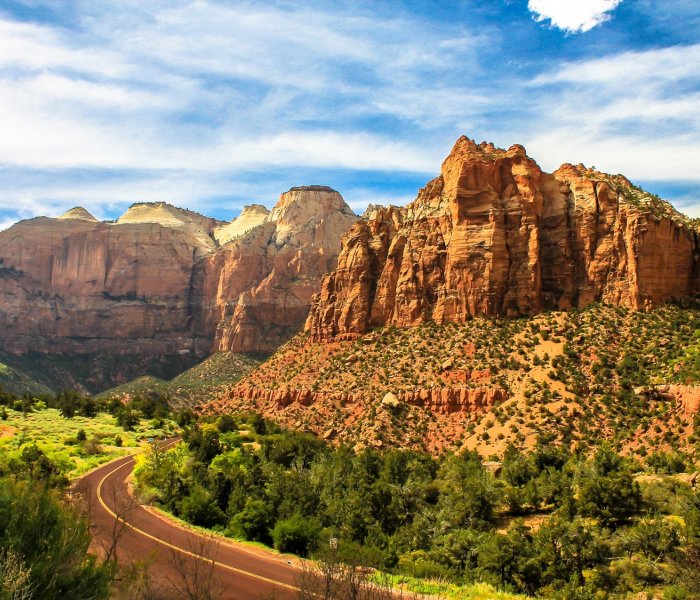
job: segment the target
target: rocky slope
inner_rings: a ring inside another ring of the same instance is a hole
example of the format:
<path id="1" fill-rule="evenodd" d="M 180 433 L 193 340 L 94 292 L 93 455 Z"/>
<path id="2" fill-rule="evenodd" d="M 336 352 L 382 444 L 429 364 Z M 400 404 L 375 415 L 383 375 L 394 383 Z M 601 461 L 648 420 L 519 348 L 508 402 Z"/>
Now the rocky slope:
<path id="1" fill-rule="evenodd" d="M 140 377 L 128 383 L 107 390 L 99 394 L 98 398 L 108 400 L 117 399 L 123 403 L 141 395 L 158 394 L 168 399 L 169 404 L 175 408 L 190 407 L 202 402 L 218 398 L 233 384 L 256 367 L 259 363 L 248 356 L 229 352 L 216 352 L 200 363 L 181 373 L 169 381 L 149 376 Z"/>
<path id="2" fill-rule="evenodd" d="M 518 319 L 475 318 L 463 324 L 428 322 L 411 328 L 381 327 L 350 341 L 316 342 L 301 333 L 203 411 L 210 413 L 254 410 L 294 428 L 311 431 L 339 445 L 412 448 L 437 454 L 465 449 L 476 450 L 485 456 L 501 455 L 509 443 L 532 448 L 538 438 L 588 449 L 607 441 L 621 451 L 640 456 L 659 450 L 683 450 L 700 458 L 700 310 L 696 307 L 667 306 L 647 311 L 594 305 L 582 311 L 554 312 Z"/>
<path id="3" fill-rule="evenodd" d="M 567 163 L 552 174 L 544 173 L 518 144 L 505 151 L 461 137 L 443 164 L 441 174 L 421 189 L 416 200 L 405 207 L 373 208 L 345 235 L 337 269 L 325 277 L 305 326 L 315 340 L 352 338 L 379 325 L 414 326 L 428 321 L 461 323 L 476 315 L 511 316 L 582 307 L 597 301 L 638 309 L 653 307 L 673 298 L 684 298 L 697 291 L 700 242 L 697 230 L 668 204 L 632 186 L 624 177 L 608 175 Z"/>

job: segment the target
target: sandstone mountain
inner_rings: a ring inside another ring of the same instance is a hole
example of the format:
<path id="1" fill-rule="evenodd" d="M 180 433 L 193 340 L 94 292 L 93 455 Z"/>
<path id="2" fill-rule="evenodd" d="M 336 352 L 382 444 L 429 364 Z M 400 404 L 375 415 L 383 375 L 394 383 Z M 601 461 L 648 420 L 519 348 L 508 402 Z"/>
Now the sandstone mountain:
<path id="1" fill-rule="evenodd" d="M 696 224 L 659 198 L 641 190 L 626 179 L 567 163 L 552 174 L 544 173 L 519 145 L 506 150 L 460 138 L 443 164 L 441 174 L 420 190 L 415 201 L 404 207 L 371 206 L 344 236 L 336 268 L 323 277 L 319 293 L 315 295 L 304 331 L 204 410 L 214 412 L 252 408 L 297 428 L 308 429 L 340 443 L 415 447 L 433 452 L 471 448 L 487 453 L 502 451 L 508 442 L 533 442 L 538 434 L 587 443 L 613 436 L 628 449 L 643 450 L 650 422 L 667 436 L 681 435 L 691 442 L 700 389 L 693 387 L 700 373 L 692 366 L 682 388 L 674 387 L 687 364 L 695 365 L 697 308 L 651 310 L 671 300 L 691 301 L 699 286 L 700 240 Z M 632 390 L 651 386 L 651 395 Z M 663 419 L 674 414 L 673 428 Z M 656 434 L 651 445 L 664 443 Z"/>
<path id="2" fill-rule="evenodd" d="M 263 223 L 196 263 L 193 276 L 194 304 L 197 310 L 194 316 L 194 329 L 214 336 L 214 349 L 242 352 L 270 353 L 302 327 L 307 316 L 312 295 L 319 289 L 321 277 L 336 265 L 342 235 L 358 219 L 337 192 L 324 186 L 306 186 L 292 189 L 281 195 L 279 201 Z"/>
<path id="3" fill-rule="evenodd" d="M 248 208 L 231 225 L 164 203 L 137 203 L 115 222 L 100 222 L 79 206 L 58 218 L 40 217 L 23 221 L 0 233 L 0 351 L 8 362 L 27 367 L 26 357 L 99 356 L 92 363 L 103 365 L 115 356 L 132 357 L 126 361 L 110 361 L 124 366 L 103 380 L 89 364 L 90 377 L 67 373 L 66 382 L 83 383 L 93 392 L 116 384 L 153 369 L 154 364 L 170 365 L 167 371 L 152 374 L 172 378 L 171 367 L 186 368 L 214 350 L 233 349 L 239 352 L 270 352 L 303 326 L 312 294 L 318 290 L 321 276 L 334 266 L 343 232 L 357 219 L 338 193 L 327 187 L 296 188 L 283 195 L 271 215 L 262 207 Z"/>
<path id="4" fill-rule="evenodd" d="M 696 228 L 686 218 L 663 201 L 635 187 L 622 176 L 611 176 L 580 166 L 565 164 L 552 174 L 544 173 L 518 144 L 505 151 L 461 137 L 443 164 L 441 174 L 421 189 L 416 200 L 405 207 L 372 207 L 344 238 L 337 269 L 324 278 L 320 293 L 316 296 L 306 327 L 315 340 L 350 338 L 381 325 L 412 326 L 431 320 L 438 322 L 464 322 L 475 315 L 512 316 L 581 307 L 597 301 L 637 309 L 650 308 L 673 298 L 684 298 L 697 291 L 700 242 Z"/>

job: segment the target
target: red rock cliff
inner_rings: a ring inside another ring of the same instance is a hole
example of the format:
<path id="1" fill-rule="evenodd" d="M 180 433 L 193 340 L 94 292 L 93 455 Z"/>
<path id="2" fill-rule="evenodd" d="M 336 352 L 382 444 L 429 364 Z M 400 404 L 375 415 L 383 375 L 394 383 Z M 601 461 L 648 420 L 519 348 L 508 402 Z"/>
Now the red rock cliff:
<path id="1" fill-rule="evenodd" d="M 699 248 L 698 234 L 687 219 L 664 202 L 636 188 L 622 176 L 612 176 L 566 164 L 552 174 L 544 173 L 518 144 L 505 151 L 461 137 L 443 164 L 440 176 L 421 189 L 415 201 L 404 208 L 373 207 L 344 236 L 337 268 L 323 279 L 320 292 L 315 296 L 305 327 L 315 340 L 351 338 L 380 325 L 412 326 L 431 319 L 440 322 L 461 322 L 474 315 L 502 315 L 533 314 L 543 310 L 576 308 L 597 301 L 641 309 L 696 292 Z"/>
<path id="2" fill-rule="evenodd" d="M 103 352 L 118 354 L 160 356 L 193 352 L 196 356 L 223 348 L 243 352 L 270 352 L 303 327 L 312 294 L 318 290 L 321 276 L 335 265 L 342 235 L 357 219 L 338 193 L 326 187 L 294 188 L 283 195 L 271 213 L 261 206 L 246 207 L 239 218 L 228 224 L 162 203 L 135 204 L 113 224 L 100 222 L 82 208 L 74 208 L 58 219 L 42 217 L 23 221 L 0 233 L 0 351 L 16 353 L 36 352 L 61 354 Z"/>
<path id="3" fill-rule="evenodd" d="M 226 244 L 196 264 L 193 277 L 194 303 L 196 308 L 194 329 L 214 338 L 214 349 L 263 353 L 271 352 L 304 326 L 312 295 L 319 289 L 321 277 L 335 266 L 342 235 L 358 219 L 338 192 L 323 186 L 308 186 L 293 189 L 281 195 L 279 201 L 265 221 L 242 236 Z"/>
<path id="4" fill-rule="evenodd" d="M 196 350 L 197 342 L 188 331 L 190 279 L 196 256 L 210 248 L 199 241 L 197 232 L 185 227 L 167 227 L 149 222 L 101 223 L 74 209 L 59 219 L 41 217 L 21 222 L 0 234 L 0 349 L 11 352 L 28 352 L 87 353 L 104 350 L 122 354 L 150 353 L 156 355 Z"/>

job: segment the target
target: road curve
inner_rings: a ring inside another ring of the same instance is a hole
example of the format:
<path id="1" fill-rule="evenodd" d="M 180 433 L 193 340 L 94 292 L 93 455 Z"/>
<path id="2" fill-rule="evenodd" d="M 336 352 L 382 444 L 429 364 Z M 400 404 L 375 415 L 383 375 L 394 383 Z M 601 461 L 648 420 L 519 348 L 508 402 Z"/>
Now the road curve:
<path id="1" fill-rule="evenodd" d="M 172 590 L 173 585 L 181 587 L 185 584 L 182 573 L 187 571 L 188 582 L 191 586 L 195 578 L 206 579 L 211 572 L 213 576 L 213 586 L 222 591 L 222 600 L 260 600 L 270 598 L 289 600 L 297 597 L 295 583 L 296 569 L 285 560 L 270 552 L 245 547 L 216 538 L 215 542 L 133 502 L 125 482 L 134 468 L 134 457 L 125 457 L 106 464 L 85 476 L 79 486 L 87 498 L 91 519 L 91 525 L 96 541 L 109 548 L 114 538 L 115 524 L 118 532 L 117 557 L 120 562 L 136 560 L 150 562 L 152 572 L 161 585 Z M 122 522 L 116 520 L 124 514 Z"/>

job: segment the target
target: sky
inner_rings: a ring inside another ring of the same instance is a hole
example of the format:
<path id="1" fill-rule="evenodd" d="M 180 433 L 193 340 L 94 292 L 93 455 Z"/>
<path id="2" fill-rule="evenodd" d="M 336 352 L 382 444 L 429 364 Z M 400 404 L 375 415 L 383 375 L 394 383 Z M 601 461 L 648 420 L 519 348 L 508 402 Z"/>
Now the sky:
<path id="1" fill-rule="evenodd" d="M 460 134 L 506 147 L 520 142 L 545 171 L 552 171 L 564 162 L 583 163 L 609 173 L 621 173 L 693 216 L 700 216 L 700 3 L 696 0 L 383 0 L 243 2 L 223 0 L 1 0 L 0 5 L 0 228 L 37 215 L 56 216 L 80 204 L 102 219 L 116 218 L 133 202 L 164 201 L 228 221 L 247 203 L 274 205 L 280 193 L 295 185 L 330 184 L 360 214 L 368 203 L 405 204 L 433 177 Z"/>

